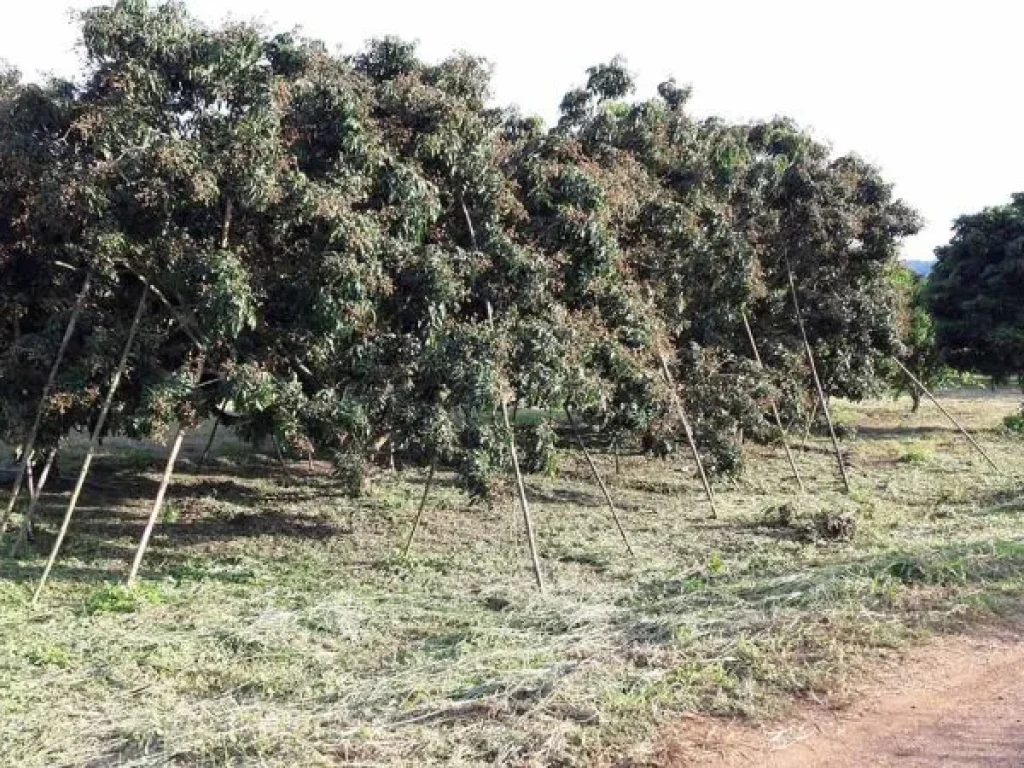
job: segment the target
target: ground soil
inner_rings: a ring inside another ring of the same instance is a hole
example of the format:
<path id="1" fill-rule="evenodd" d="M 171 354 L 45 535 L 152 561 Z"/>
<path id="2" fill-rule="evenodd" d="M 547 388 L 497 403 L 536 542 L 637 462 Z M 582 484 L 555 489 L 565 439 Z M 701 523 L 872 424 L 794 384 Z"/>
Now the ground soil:
<path id="1" fill-rule="evenodd" d="M 763 766 L 769 768 L 893 766 L 1024 766 L 1024 620 L 1018 620 L 968 636 L 938 638 L 907 653 L 880 672 L 852 697 L 850 705 L 840 710 L 819 705 L 803 705 L 785 721 L 760 728 L 703 718 L 686 721 L 665 737 L 661 765 Z"/>

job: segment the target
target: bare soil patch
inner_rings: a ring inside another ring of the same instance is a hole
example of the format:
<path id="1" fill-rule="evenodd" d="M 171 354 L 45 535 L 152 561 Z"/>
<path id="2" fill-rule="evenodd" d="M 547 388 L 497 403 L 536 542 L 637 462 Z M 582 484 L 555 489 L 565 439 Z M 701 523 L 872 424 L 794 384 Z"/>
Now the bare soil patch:
<path id="1" fill-rule="evenodd" d="M 808 703 L 786 722 L 755 728 L 732 721 L 725 722 L 693 717 L 667 737 L 661 753 L 664 765 L 715 764 L 725 766 L 762 766 L 774 768 L 889 766 L 1021 766 L 1024 762 L 1024 701 L 1019 694 L 1024 686 L 1024 620 L 1019 619 L 969 636 L 943 637 L 908 651 L 858 690 L 851 705 L 839 710 Z"/>

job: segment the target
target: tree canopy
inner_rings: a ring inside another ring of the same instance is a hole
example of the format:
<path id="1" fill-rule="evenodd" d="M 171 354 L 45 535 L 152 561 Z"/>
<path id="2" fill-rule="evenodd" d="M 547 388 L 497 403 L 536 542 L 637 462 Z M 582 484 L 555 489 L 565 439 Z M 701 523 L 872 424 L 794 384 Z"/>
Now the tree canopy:
<path id="1" fill-rule="evenodd" d="M 854 156 L 838 157 L 788 119 L 744 124 L 695 117 L 686 109 L 690 89 L 667 80 L 652 99 L 633 101 L 634 79 L 621 59 L 591 67 L 584 85 L 565 94 L 555 126 L 492 103 L 488 62 L 464 53 L 426 64 L 410 42 L 376 39 L 355 55 L 337 55 L 298 33 L 271 34 L 250 23 L 203 26 L 180 3 L 121 0 L 81 14 L 86 71 L 74 80 L 24 85 L 14 73 L 0 76 L 0 324 L 8 341 L 0 355 L 0 429 L 6 441 L 19 442 L 86 274 L 96 276 L 55 388 L 43 405 L 48 441 L 91 424 L 140 299 L 149 307 L 107 430 L 153 436 L 228 410 L 252 439 L 271 435 L 296 454 L 331 457 L 359 490 L 364 465 L 386 441 L 411 462 L 451 464 L 472 494 L 487 495 L 509 459 L 502 406 L 521 402 L 549 415 L 568 408 L 610 439 L 671 438 L 677 430 L 658 360 L 666 355 L 711 472 L 740 472 L 739 432 L 770 440 L 777 436 L 766 405 L 775 401 L 793 419 L 805 411 L 808 370 L 788 291 L 792 274 L 828 394 L 860 398 L 879 388 L 883 360 L 898 349 L 896 290 L 890 277 L 901 239 L 917 231 L 920 222 L 873 167 Z M 530 469 L 549 470 L 555 423 L 547 415 L 538 427 L 517 431 Z M 761 346 L 766 367 L 755 365 L 743 325 L 747 318 Z"/>

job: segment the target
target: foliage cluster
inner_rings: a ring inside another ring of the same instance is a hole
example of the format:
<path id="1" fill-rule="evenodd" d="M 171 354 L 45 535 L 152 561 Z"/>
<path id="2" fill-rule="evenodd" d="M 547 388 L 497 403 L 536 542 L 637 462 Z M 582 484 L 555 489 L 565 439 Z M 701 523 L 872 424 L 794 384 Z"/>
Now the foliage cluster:
<path id="1" fill-rule="evenodd" d="M 376 39 L 355 55 L 337 55 L 298 33 L 271 34 L 246 22 L 207 28 L 177 2 L 118 1 L 80 16 L 86 69 L 80 79 L 25 85 L 14 72 L 0 79 L 0 327 L 7 341 L 0 356 L 0 434 L 13 445 L 23 441 L 86 274 L 92 281 L 55 385 L 43 405 L 42 446 L 93 424 L 137 307 L 147 310 L 105 430 L 111 433 L 159 436 L 173 423 L 188 427 L 213 414 L 231 417 L 253 441 L 271 437 L 294 455 L 332 457 L 357 491 L 364 466 L 387 443 L 406 462 L 449 464 L 474 494 L 487 495 L 509 458 L 509 433 L 500 411 L 522 404 L 550 414 L 569 409 L 610 441 L 670 439 L 677 430 L 658 360 L 667 358 L 710 472 L 740 471 L 739 435 L 776 437 L 766 414 L 775 400 L 788 421 L 804 418 L 808 371 L 789 293 L 791 277 L 802 302 L 809 338 L 829 394 L 859 399 L 877 390 L 886 357 L 900 350 L 892 272 L 900 239 L 917 231 L 919 220 L 872 167 L 855 156 L 833 157 L 828 148 L 787 119 L 747 124 L 695 118 L 686 108 L 690 90 L 668 80 L 653 99 L 632 100 L 633 80 L 621 59 L 588 69 L 586 84 L 566 94 L 556 126 L 491 103 L 488 62 L 460 53 L 433 65 L 420 60 L 414 45 L 394 38 Z M 554 424 L 548 419 L 518 437 L 530 470 L 553 471 Z M 744 317 L 761 347 L 765 367 L 753 363 Z"/>
<path id="2" fill-rule="evenodd" d="M 975 214 L 962 216 L 955 222 L 952 242 L 936 250 L 937 262 L 929 282 L 929 303 L 936 322 L 937 341 L 944 357 L 956 368 L 988 374 L 998 381 L 1024 374 L 1024 193 L 1017 193 L 1007 205 L 992 207 Z"/>

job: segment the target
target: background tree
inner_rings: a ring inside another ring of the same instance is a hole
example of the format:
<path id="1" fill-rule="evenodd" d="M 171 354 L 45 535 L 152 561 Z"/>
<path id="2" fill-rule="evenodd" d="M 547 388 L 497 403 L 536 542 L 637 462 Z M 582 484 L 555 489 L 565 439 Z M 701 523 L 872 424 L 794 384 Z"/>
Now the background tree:
<path id="1" fill-rule="evenodd" d="M 927 281 L 905 266 L 898 266 L 893 271 L 892 278 L 898 292 L 897 325 L 901 350 L 898 355 L 900 360 L 920 382 L 931 389 L 940 381 L 946 369 L 936 341 L 935 324 L 927 304 Z M 893 372 L 893 385 L 897 394 L 907 392 L 912 400 L 912 412 L 917 412 L 921 402 L 922 392 L 900 368 Z"/>
<path id="2" fill-rule="evenodd" d="M 1024 373 L 1024 193 L 1016 193 L 1009 204 L 986 209 L 979 213 L 960 217 L 954 224 L 954 234 L 950 243 L 936 250 L 937 262 L 929 279 L 928 302 L 936 323 L 936 339 L 943 358 L 952 366 L 960 370 L 987 374 L 998 379 Z"/>

